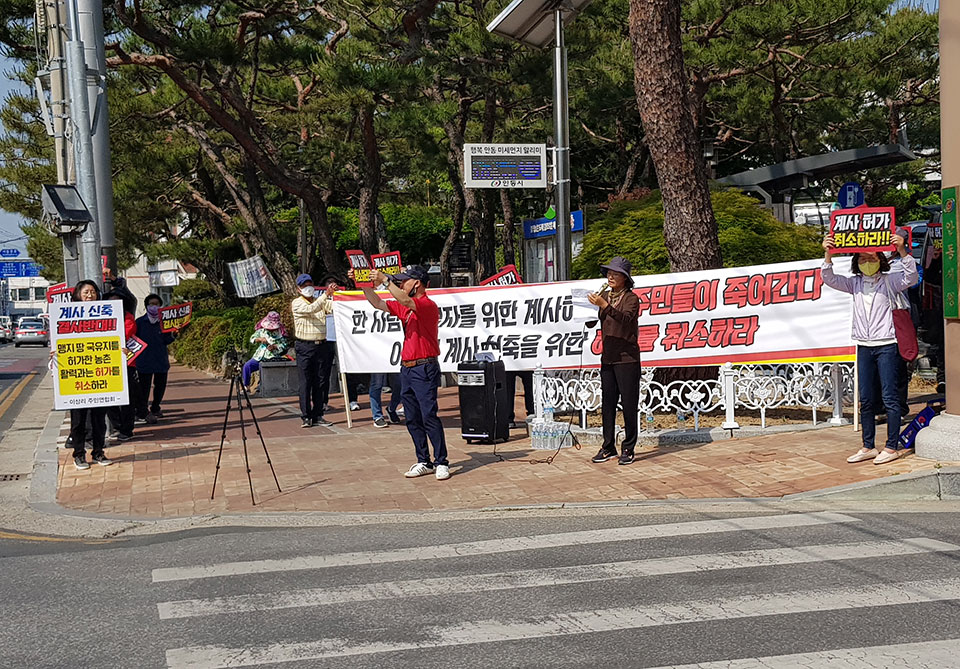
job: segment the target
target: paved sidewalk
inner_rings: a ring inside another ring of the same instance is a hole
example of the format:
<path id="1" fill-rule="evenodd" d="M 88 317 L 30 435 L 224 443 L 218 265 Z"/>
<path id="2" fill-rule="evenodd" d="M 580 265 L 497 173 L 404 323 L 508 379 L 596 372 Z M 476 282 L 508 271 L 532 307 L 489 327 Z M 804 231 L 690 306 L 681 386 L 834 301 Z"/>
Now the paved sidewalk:
<path id="1" fill-rule="evenodd" d="M 66 508 L 125 517 L 178 517 L 223 513 L 313 511 L 355 512 L 444 510 L 563 503 L 638 500 L 777 497 L 911 472 L 931 471 L 939 464 L 909 456 L 888 465 L 847 464 L 844 459 L 858 448 L 861 437 L 848 426 L 691 445 L 640 449 L 635 464 L 621 468 L 613 460 L 598 466 L 589 462 L 594 450 L 563 449 L 551 464 L 537 461 L 551 454 L 532 450 L 523 430 L 513 432 L 516 438 L 497 446 L 467 444 L 460 438 L 456 389 L 441 390 L 441 417 L 446 427 L 453 478 L 439 482 L 432 476 L 406 480 L 402 475 L 415 460 L 410 439 L 403 425 L 379 430 L 372 425 L 366 395 L 349 431 L 341 397 L 333 397 L 332 428 L 301 429 L 296 397 L 252 400 L 282 491 L 278 492 L 253 425 L 247 419 L 247 444 L 257 504 L 252 506 L 244 464 L 239 425 L 231 414 L 216 493 L 211 501 L 211 491 L 223 421 L 227 384 L 191 369 L 173 367 L 164 407 L 165 417 L 156 425 L 137 426 L 135 440 L 108 447 L 107 454 L 117 464 L 78 472 L 73 466 L 68 449 L 60 449 L 57 502 Z M 66 423 L 61 431 L 60 444 L 66 439 Z"/>

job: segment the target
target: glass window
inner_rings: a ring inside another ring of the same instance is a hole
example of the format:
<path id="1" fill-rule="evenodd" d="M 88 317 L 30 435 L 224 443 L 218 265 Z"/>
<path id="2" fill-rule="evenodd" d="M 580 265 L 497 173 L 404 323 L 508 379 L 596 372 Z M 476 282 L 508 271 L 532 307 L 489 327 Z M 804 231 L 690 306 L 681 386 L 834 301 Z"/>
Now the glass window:
<path id="1" fill-rule="evenodd" d="M 34 300 L 42 301 L 46 299 L 46 289 L 42 287 L 34 287 L 33 292 L 34 290 Z"/>
<path id="2" fill-rule="evenodd" d="M 30 288 L 19 288 L 18 290 L 18 294 L 17 301 L 30 301 Z"/>

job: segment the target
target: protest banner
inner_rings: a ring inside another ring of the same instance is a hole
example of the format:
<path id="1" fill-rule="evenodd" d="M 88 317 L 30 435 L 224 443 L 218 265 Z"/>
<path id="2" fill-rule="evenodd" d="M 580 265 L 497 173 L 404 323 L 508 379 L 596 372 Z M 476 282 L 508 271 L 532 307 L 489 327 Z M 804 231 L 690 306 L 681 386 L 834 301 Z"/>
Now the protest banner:
<path id="1" fill-rule="evenodd" d="M 161 332 L 166 333 L 180 330 L 190 322 L 192 314 L 192 301 L 179 304 L 160 308 Z"/>
<path id="2" fill-rule="evenodd" d="M 122 301 L 117 300 L 55 304 L 51 306 L 51 340 L 54 356 L 52 368 L 56 377 L 54 385 L 54 409 L 59 410 L 122 405 L 128 403 L 127 367 L 123 351 L 125 339 Z"/>
<path id="3" fill-rule="evenodd" d="M 511 264 L 503 266 L 498 273 L 480 282 L 480 286 L 492 285 L 497 286 L 518 285 L 523 283 L 519 272 L 514 264 Z"/>
<path id="4" fill-rule="evenodd" d="M 370 278 L 371 272 L 370 264 L 364 252 L 359 250 L 348 250 L 346 253 L 350 267 L 354 272 L 354 283 L 359 288 L 368 287 L 372 287 L 372 282 Z"/>
<path id="5" fill-rule="evenodd" d="M 276 292 L 279 288 L 260 256 L 256 256 L 237 262 L 227 263 L 238 297 L 250 298 L 269 293 Z"/>
<path id="6" fill-rule="evenodd" d="M 370 258 L 372 269 L 378 270 L 388 275 L 393 275 L 397 274 L 401 271 L 402 267 L 401 257 L 399 251 L 395 251 L 387 253 L 372 255 Z"/>
<path id="7" fill-rule="evenodd" d="M 148 345 L 143 340 L 135 336 L 133 336 L 126 341 L 125 348 L 127 349 L 126 354 L 126 363 L 128 366 L 133 364 L 136 359 Z"/>
<path id="8" fill-rule="evenodd" d="M 943 229 L 940 223 L 932 222 L 928 224 L 928 231 L 931 245 L 933 248 L 942 250 L 943 246 Z"/>
<path id="9" fill-rule="evenodd" d="M 819 259 L 782 264 L 633 277 L 640 304 L 640 330 L 638 338 L 644 366 L 687 366 L 744 363 L 849 360 L 855 351 L 850 338 L 851 296 L 822 286 Z M 498 345 L 507 370 L 517 371 L 550 368 L 598 367 L 600 330 L 595 322 L 597 308 L 575 307 L 573 290 L 596 292 L 603 281 L 599 279 L 499 287 L 493 286 L 430 290 L 428 294 L 439 306 L 440 359 L 442 371 L 454 371 L 461 361 L 472 360 L 483 343 Z M 336 294 L 334 312 L 339 358 L 344 372 L 383 373 L 397 371 L 403 338 L 399 320 L 372 307 L 360 294 Z"/>
<path id="10" fill-rule="evenodd" d="M 46 300 L 47 304 L 70 302 L 72 298 L 73 287 L 64 282 L 49 286 L 46 291 Z"/>
<path id="11" fill-rule="evenodd" d="M 834 249 L 831 253 L 884 252 L 896 250 L 891 238 L 895 228 L 895 209 L 891 207 L 873 208 L 860 207 L 851 209 L 838 209 L 830 213 L 830 231 L 834 236 Z"/>

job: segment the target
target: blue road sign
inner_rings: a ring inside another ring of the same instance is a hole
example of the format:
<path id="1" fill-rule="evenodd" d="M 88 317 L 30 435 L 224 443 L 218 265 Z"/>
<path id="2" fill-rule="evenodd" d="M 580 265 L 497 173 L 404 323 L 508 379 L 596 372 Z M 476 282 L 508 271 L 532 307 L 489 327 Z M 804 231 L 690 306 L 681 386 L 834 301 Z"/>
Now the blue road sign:
<path id="1" fill-rule="evenodd" d="M 838 202 L 841 208 L 853 208 L 861 206 L 865 203 L 865 195 L 862 187 L 857 182 L 847 182 L 841 188 L 838 194 Z"/>
<path id="2" fill-rule="evenodd" d="M 5 248 L 0 250 L 0 257 L 5 258 L 17 258 L 20 254 L 20 250 L 13 248 Z"/>
<path id="3" fill-rule="evenodd" d="M 0 277 L 4 278 L 19 277 L 36 277 L 40 276 L 40 267 L 34 261 L 7 261 L 5 262 L 0 262 Z"/>

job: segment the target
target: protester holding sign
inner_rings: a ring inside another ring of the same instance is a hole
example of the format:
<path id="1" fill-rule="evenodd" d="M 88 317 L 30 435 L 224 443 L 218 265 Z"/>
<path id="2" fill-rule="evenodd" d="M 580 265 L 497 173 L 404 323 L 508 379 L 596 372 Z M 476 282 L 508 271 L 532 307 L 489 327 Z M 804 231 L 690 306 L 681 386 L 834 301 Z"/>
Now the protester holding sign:
<path id="1" fill-rule="evenodd" d="M 111 406 L 108 410 L 107 415 L 112 427 L 112 437 L 120 441 L 127 441 L 133 437 L 136 417 L 136 408 L 140 402 L 140 391 L 139 380 L 135 361 L 127 360 L 128 401 L 125 405 Z M 133 312 L 136 307 L 136 300 L 130 292 L 124 289 L 125 283 L 118 289 L 115 282 L 114 289 L 104 295 L 103 300 L 121 300 L 124 305 L 124 325 L 125 341 L 137 335 L 137 326 L 135 317 Z"/>
<path id="2" fill-rule="evenodd" d="M 443 426 L 438 416 L 438 392 L 441 376 L 439 360 L 439 311 L 437 305 L 425 293 L 430 280 L 426 268 L 414 265 L 395 275 L 388 285 L 392 300 L 384 301 L 371 286 L 362 289 L 367 300 L 375 309 L 388 313 L 400 320 L 404 336 L 401 358 L 401 395 L 406 414 L 407 429 L 414 442 L 418 461 L 404 475 L 410 479 L 435 472 L 437 480 L 447 480 L 450 476 Z M 388 281 L 388 277 L 377 269 L 372 272 L 372 284 L 379 285 Z M 432 443 L 434 455 L 431 463 L 428 439 Z"/>
<path id="3" fill-rule="evenodd" d="M 857 346 L 857 360 L 863 447 L 846 460 L 851 463 L 873 460 L 876 465 L 895 460 L 903 454 L 898 442 L 902 413 L 897 389 L 899 354 L 893 315 L 897 296 L 918 281 L 916 262 L 906 249 L 903 238 L 898 235 L 891 236 L 899 258 L 890 264 L 884 255 L 873 252 L 855 253 L 852 258 L 852 277 L 834 274 L 831 255 L 835 252 L 834 236 L 830 234 L 822 241 L 825 252 L 821 273 L 824 285 L 853 295 L 852 338 Z M 878 376 L 880 380 L 882 401 L 887 413 L 887 437 L 884 450 L 879 453 L 875 446 L 876 421 L 874 408 L 875 396 L 875 380 Z"/>
<path id="4" fill-rule="evenodd" d="M 144 300 L 146 314 L 137 319 L 137 336 L 147 344 L 146 349 L 136 358 L 136 364 L 140 386 L 139 402 L 137 408 L 137 419 L 152 425 L 163 416 L 161 405 L 167 384 L 170 366 L 167 347 L 175 340 L 176 332 L 166 333 L 162 331 L 160 312 L 162 305 L 162 300 L 158 294 L 149 294 Z M 150 403 L 151 386 L 153 390 L 153 399 Z"/>
<path id="5" fill-rule="evenodd" d="M 633 463 L 635 446 L 638 436 L 638 409 L 639 399 L 640 353 L 638 345 L 638 325 L 639 299 L 632 290 L 631 263 L 619 255 L 602 267 L 607 277 L 607 284 L 600 293 L 589 293 L 589 302 L 598 307 L 602 335 L 601 372 L 603 443 L 593 462 L 601 463 L 617 456 L 616 437 L 617 402 L 622 404 L 625 433 L 618 464 L 625 465 Z"/>
<path id="6" fill-rule="evenodd" d="M 106 407 L 90 407 L 92 408 L 70 409 L 70 420 L 71 428 L 69 438 L 73 448 L 73 457 L 76 468 L 80 470 L 90 469 L 90 465 L 86 460 L 85 443 L 87 418 L 90 418 L 91 432 L 91 455 L 93 461 L 103 466 L 108 466 L 114 463 L 105 456 L 104 450 L 106 435 Z M 93 282 L 88 280 L 82 280 L 75 287 L 72 294 L 73 301 L 92 302 L 101 300 L 99 287 Z"/>
<path id="7" fill-rule="evenodd" d="M 335 291 L 335 284 L 327 285 L 324 291 L 316 291 L 310 274 L 301 274 L 295 279 L 300 295 L 292 301 L 291 307 L 294 320 L 296 361 L 299 373 L 299 390 L 302 427 L 321 426 L 327 427 L 333 424 L 324 418 L 324 388 L 327 383 L 323 370 L 330 370 L 330 363 L 335 353 L 335 345 L 326 340 L 326 316 L 334 311 L 332 296 Z"/>

